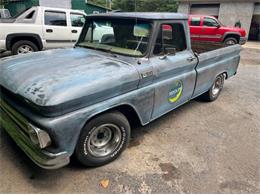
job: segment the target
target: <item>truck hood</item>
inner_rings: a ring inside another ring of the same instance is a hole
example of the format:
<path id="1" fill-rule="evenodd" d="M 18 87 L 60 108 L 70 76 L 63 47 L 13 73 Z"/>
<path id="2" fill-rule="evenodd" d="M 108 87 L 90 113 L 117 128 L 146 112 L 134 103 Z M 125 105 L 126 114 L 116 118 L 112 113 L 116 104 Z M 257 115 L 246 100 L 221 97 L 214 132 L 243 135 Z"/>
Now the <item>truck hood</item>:
<path id="1" fill-rule="evenodd" d="M 104 56 L 95 51 L 82 48 L 75 48 L 71 49 L 59 49 L 12 57 L 3 59 L 0 65 L 0 85 L 14 94 L 25 99 L 30 103 L 37 107 L 57 108 L 61 106 L 63 110 L 66 109 L 70 110 L 79 107 L 90 105 L 127 92 L 137 88 L 139 81 L 139 75 L 135 67 L 132 65 L 121 61 L 116 58 Z"/>

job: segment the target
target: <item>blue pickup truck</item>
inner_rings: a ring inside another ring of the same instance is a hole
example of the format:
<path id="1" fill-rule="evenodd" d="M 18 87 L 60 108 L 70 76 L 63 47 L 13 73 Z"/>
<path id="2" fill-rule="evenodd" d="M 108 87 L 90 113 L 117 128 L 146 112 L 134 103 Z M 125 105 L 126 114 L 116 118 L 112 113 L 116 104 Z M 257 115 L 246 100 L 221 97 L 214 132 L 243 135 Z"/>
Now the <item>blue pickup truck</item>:
<path id="1" fill-rule="evenodd" d="M 100 166 L 110 162 L 117 158 L 126 147 L 129 141 L 131 132 L 131 126 L 136 123 L 145 125 L 185 103 L 199 96 L 207 101 L 213 101 L 217 99 L 223 87 L 224 80 L 236 74 L 240 58 L 241 47 L 237 45 L 220 48 L 215 48 L 197 45 L 191 45 L 189 29 L 186 15 L 169 13 L 110 13 L 87 16 L 86 22 L 75 48 L 59 49 L 9 57 L 2 59 L 0 65 L 1 110 L 1 123 L 3 127 L 25 153 L 39 166 L 48 169 L 60 168 L 68 164 L 73 154 L 84 166 Z M 107 34 L 103 33 L 101 39 L 94 39 L 96 25 L 105 26 Z"/>

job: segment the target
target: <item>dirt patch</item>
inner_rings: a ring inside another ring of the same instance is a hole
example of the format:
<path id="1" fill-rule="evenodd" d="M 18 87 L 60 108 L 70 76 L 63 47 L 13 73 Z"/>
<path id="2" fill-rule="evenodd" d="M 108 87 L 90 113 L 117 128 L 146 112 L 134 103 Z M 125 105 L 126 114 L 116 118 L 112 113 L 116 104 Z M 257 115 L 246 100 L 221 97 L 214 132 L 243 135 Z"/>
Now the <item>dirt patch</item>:
<path id="1" fill-rule="evenodd" d="M 139 139 L 133 139 L 129 142 L 128 147 L 129 148 L 130 148 L 138 146 L 142 143 L 141 142 Z"/>
<path id="2" fill-rule="evenodd" d="M 162 176 L 162 178 L 166 181 L 174 180 L 176 179 L 180 179 L 181 177 L 181 172 L 171 163 L 160 163 L 159 165 L 162 171 L 165 172 Z"/>
<path id="3" fill-rule="evenodd" d="M 238 192 L 242 191 L 249 192 L 258 192 L 256 191 L 260 192 L 260 190 L 249 184 L 245 182 L 235 181 L 228 181 L 230 182 L 225 182 L 220 184 L 220 188 L 223 190 L 229 189 L 230 190 L 233 192 L 234 191 L 238 191 Z"/>

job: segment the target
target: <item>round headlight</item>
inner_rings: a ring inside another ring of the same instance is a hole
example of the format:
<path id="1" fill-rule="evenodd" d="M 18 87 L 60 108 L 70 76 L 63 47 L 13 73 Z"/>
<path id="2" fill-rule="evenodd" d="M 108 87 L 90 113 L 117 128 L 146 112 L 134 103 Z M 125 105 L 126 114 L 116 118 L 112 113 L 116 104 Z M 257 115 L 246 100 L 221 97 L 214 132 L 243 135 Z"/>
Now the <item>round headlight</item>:
<path id="1" fill-rule="evenodd" d="M 36 127 L 31 124 L 29 124 L 28 127 L 29 132 L 29 136 L 32 142 L 32 143 L 36 145 L 42 149 L 50 145 L 51 144 L 51 140 L 47 132 L 44 131 Z"/>
<path id="2" fill-rule="evenodd" d="M 29 136 L 31 140 L 33 143 L 33 144 L 38 145 L 39 145 L 39 141 L 37 133 L 35 129 L 32 125 L 29 125 L 28 129 L 29 127 Z"/>

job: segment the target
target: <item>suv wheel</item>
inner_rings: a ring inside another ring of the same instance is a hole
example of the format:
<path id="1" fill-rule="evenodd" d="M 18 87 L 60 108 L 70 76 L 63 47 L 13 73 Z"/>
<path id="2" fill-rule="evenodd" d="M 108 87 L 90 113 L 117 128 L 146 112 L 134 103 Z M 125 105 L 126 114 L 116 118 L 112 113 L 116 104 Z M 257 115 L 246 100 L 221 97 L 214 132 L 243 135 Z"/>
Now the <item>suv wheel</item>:
<path id="1" fill-rule="evenodd" d="M 79 138 L 75 151 L 75 155 L 80 163 L 86 166 L 100 166 L 108 163 L 116 159 L 123 151 L 126 148 L 130 138 L 130 126 L 128 121 L 124 115 L 119 112 L 116 111 L 112 112 L 106 113 L 95 118 L 88 123 L 83 129 Z"/>
<path id="2" fill-rule="evenodd" d="M 228 37 L 230 38 L 226 38 L 224 42 L 225 45 L 227 46 L 234 45 L 238 43 L 237 39 L 236 39 L 232 37 Z"/>
<path id="3" fill-rule="evenodd" d="M 35 52 L 39 50 L 38 48 L 33 42 L 25 40 L 22 40 L 17 42 L 13 45 L 12 49 L 12 53 L 13 55 L 17 55 L 29 53 Z"/>

